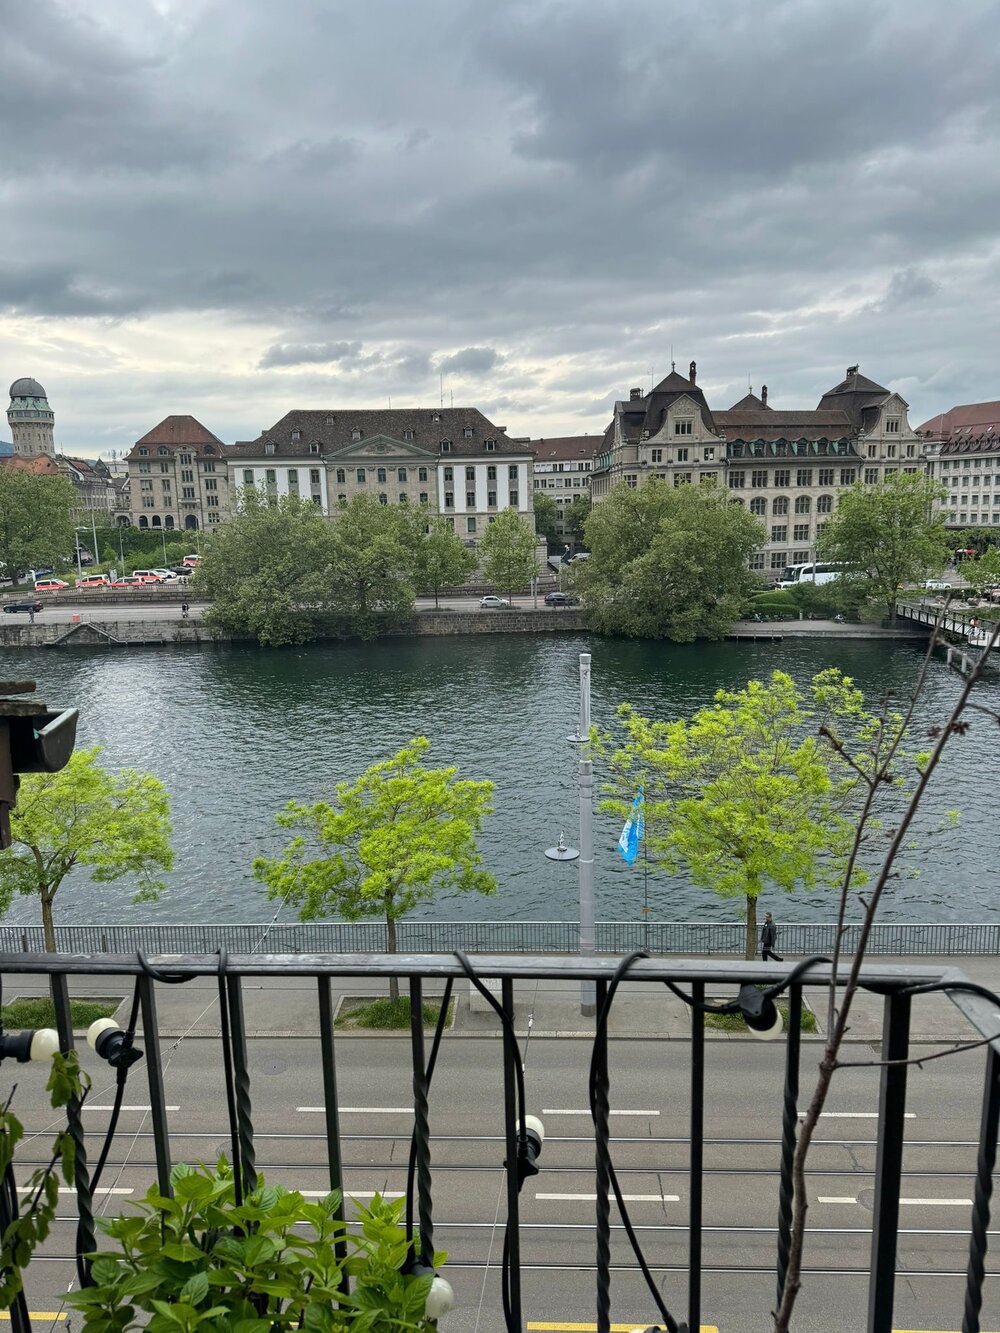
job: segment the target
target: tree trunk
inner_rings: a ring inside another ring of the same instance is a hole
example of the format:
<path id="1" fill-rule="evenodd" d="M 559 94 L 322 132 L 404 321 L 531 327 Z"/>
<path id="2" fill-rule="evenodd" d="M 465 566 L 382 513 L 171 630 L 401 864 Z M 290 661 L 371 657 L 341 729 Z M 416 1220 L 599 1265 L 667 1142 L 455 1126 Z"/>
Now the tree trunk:
<path id="1" fill-rule="evenodd" d="M 436 611 L 439 607 L 438 595 L 439 591 L 438 585 L 435 583 L 434 589 L 435 605 Z"/>
<path id="2" fill-rule="evenodd" d="M 52 909 L 52 896 L 41 895 L 41 908 L 45 947 L 47 952 L 56 953 L 56 947 Z"/>
<path id="3" fill-rule="evenodd" d="M 397 951 L 396 924 L 392 912 L 392 901 L 387 898 L 386 903 L 387 947 L 387 952 L 394 955 Z M 394 1002 L 399 999 L 399 985 L 397 976 L 391 976 L 389 980 L 389 989 L 390 999 Z"/>
<path id="4" fill-rule="evenodd" d="M 757 942 L 757 930 L 756 897 L 748 894 L 746 899 L 747 905 L 745 956 L 746 960 L 751 961 L 755 958 Z"/>

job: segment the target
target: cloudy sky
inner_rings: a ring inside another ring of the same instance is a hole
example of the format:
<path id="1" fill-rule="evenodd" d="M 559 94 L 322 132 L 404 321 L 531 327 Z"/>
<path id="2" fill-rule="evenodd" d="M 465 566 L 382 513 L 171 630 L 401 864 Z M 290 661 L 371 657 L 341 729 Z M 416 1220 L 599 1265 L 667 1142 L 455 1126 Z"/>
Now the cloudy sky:
<path id="1" fill-rule="evenodd" d="M 1000 397 L 1000 8 L 995 0 L 767 0 L 529 0 L 366 0 L 1 0 L 0 375 L 41 378 L 56 412 L 58 445 L 69 453 L 125 449 L 167 413 L 192 413 L 227 441 L 253 437 L 292 407 L 433 405 L 439 397 L 476 405 L 515 436 L 600 432 L 615 398 L 642 384 L 694 359 L 711 404 L 721 407 L 766 382 L 774 407 L 812 405 L 851 362 L 907 397 L 914 425 L 955 403 Z"/>

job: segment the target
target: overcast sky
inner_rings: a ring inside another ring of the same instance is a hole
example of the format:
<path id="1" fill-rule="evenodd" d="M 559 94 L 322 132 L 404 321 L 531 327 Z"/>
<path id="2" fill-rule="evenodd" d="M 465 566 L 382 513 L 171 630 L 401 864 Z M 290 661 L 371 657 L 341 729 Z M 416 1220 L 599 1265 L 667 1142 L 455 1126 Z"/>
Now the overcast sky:
<path id="1" fill-rule="evenodd" d="M 908 398 L 914 425 L 955 403 L 1000 398 L 1000 8 L 995 0 L 767 0 L 571 0 L 564 3 L 442 0 L 1 0 L 0 375 L 39 377 L 56 413 L 56 443 L 68 453 L 124 450 L 168 413 L 192 413 L 227 442 L 256 435 L 293 407 L 424 405 L 470 402 L 519 437 L 602 431 L 614 399 L 668 372 L 671 344 L 680 369 L 694 359 L 711 405 L 722 408 L 766 382 L 773 407 L 813 406 L 851 363 Z"/>

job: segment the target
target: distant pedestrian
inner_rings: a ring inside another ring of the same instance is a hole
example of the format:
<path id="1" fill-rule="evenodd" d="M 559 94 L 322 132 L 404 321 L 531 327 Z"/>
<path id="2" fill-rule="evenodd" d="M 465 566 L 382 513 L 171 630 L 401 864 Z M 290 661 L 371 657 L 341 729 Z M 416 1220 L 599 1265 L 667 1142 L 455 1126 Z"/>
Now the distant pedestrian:
<path id="1" fill-rule="evenodd" d="M 776 939 L 777 929 L 770 912 L 766 912 L 763 926 L 761 932 L 762 961 L 767 961 L 771 958 L 776 961 L 783 962 L 783 957 L 778 955 L 774 950 Z"/>
<path id="2" fill-rule="evenodd" d="M 34 625 L 35 622 L 35 609 L 32 604 L 29 608 L 29 622 Z"/>
<path id="3" fill-rule="evenodd" d="M 189 607 L 188 603 L 184 602 L 181 607 L 182 619 L 188 620 L 189 616 Z"/>

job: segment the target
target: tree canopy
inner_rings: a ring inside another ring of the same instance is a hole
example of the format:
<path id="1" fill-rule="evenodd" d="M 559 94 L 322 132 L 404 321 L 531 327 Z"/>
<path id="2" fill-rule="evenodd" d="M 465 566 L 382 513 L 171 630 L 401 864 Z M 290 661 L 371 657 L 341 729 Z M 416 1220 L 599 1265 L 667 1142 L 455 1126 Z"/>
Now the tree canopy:
<path id="1" fill-rule="evenodd" d="M 509 593 L 528 585 L 537 574 L 536 555 L 536 537 L 532 526 L 521 517 L 514 508 L 506 508 L 494 518 L 480 538 L 479 553 L 485 577 L 500 590 Z"/>
<path id="2" fill-rule="evenodd" d="M 880 725 L 865 713 L 863 697 L 850 678 L 831 668 L 815 676 L 807 696 L 786 673 L 775 671 L 768 682 L 751 680 L 741 691 L 717 691 L 714 704 L 685 719 L 667 722 L 652 721 L 625 704 L 619 710 L 626 740 L 609 758 L 614 790 L 603 807 L 624 816 L 641 782 L 645 793 L 645 827 L 649 859 L 669 871 L 684 870 L 696 886 L 709 889 L 722 897 L 743 899 L 746 909 L 746 958 L 754 957 L 757 936 L 756 900 L 768 887 L 787 891 L 841 883 L 853 826 L 849 817 L 851 796 L 857 789 L 857 775 L 841 757 L 841 749 L 816 735 L 819 722 L 867 742 Z"/>
<path id="3" fill-rule="evenodd" d="M 99 766 L 100 747 L 75 751 L 65 768 L 56 773 L 30 774 L 22 777 L 16 805 L 11 812 L 12 847 L 0 853 L 0 915 L 7 911 L 15 893 L 39 896 L 47 950 L 55 951 L 52 903 L 65 878 L 76 868 L 86 867 L 93 882 L 110 883 L 129 876 L 134 886 L 133 902 L 155 900 L 164 886 L 158 876 L 173 866 L 169 798 L 163 784 L 154 776 L 129 769 L 114 773 Z"/>
<path id="4" fill-rule="evenodd" d="M 533 507 L 536 531 L 550 543 L 556 541 L 558 536 L 557 527 L 558 512 L 555 500 L 544 492 L 536 490 L 533 494 Z"/>
<path id="5" fill-rule="evenodd" d="M 580 543 L 584 541 L 586 523 L 592 511 L 592 502 L 590 494 L 581 494 L 574 497 L 566 507 L 564 513 L 564 526 L 566 534 L 574 543 Z"/>
<path id="6" fill-rule="evenodd" d="M 475 842 L 485 816 L 491 812 L 492 781 L 460 779 L 454 766 L 434 769 L 423 766 L 429 740 L 418 736 L 391 758 L 372 765 L 353 782 L 337 783 L 334 802 L 290 803 L 276 817 L 278 825 L 297 832 L 278 858 L 258 857 L 253 863 L 254 876 L 268 887 L 268 896 L 286 901 L 298 909 L 300 920 L 312 920 L 334 912 L 348 920 L 384 916 L 387 927 L 388 952 L 396 952 L 395 923 L 421 902 L 431 901 L 440 891 L 494 893 L 497 881 L 483 867 Z"/>
<path id="7" fill-rule="evenodd" d="M 668 487 L 657 480 L 634 490 L 620 482 L 592 512 L 584 530 L 592 558 L 574 567 L 575 582 L 583 594 L 590 624 L 601 633 L 689 642 L 698 637 L 721 638 L 741 614 L 757 584 L 748 567 L 750 554 L 766 539 L 762 525 L 722 490 L 707 486 Z"/>
<path id="8" fill-rule="evenodd" d="M 988 589 L 1000 586 L 1000 548 L 990 547 L 977 559 L 963 562 L 961 572 L 971 589 L 980 595 Z"/>
<path id="9" fill-rule="evenodd" d="M 71 484 L 65 477 L 30 473 L 6 464 L 0 467 L 0 571 L 13 579 L 33 567 L 61 564 L 75 547 L 72 511 L 76 498 Z"/>
<path id="10" fill-rule="evenodd" d="M 875 487 L 857 483 L 841 495 L 835 512 L 818 537 L 818 552 L 824 559 L 842 562 L 857 572 L 855 576 L 866 581 L 870 596 L 884 603 L 890 616 L 894 613 L 895 600 L 901 587 L 940 571 L 945 565 L 952 542 L 941 517 L 933 512 L 934 502 L 945 494 L 941 486 L 922 474 L 897 472 Z"/>
<path id="11" fill-rule="evenodd" d="M 476 555 L 465 546 L 452 528 L 446 517 L 439 516 L 429 520 L 429 530 L 425 537 L 419 539 L 416 544 L 415 582 L 419 591 L 432 593 L 437 607 L 440 591 L 444 588 L 460 585 L 477 566 Z M 423 514 L 419 518 L 423 522 Z"/>

